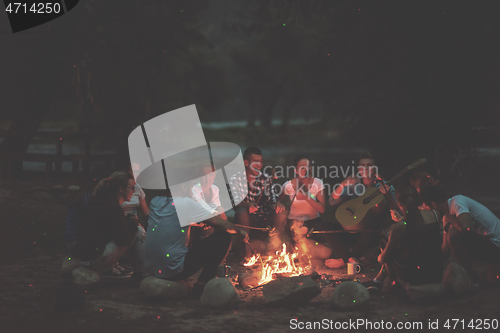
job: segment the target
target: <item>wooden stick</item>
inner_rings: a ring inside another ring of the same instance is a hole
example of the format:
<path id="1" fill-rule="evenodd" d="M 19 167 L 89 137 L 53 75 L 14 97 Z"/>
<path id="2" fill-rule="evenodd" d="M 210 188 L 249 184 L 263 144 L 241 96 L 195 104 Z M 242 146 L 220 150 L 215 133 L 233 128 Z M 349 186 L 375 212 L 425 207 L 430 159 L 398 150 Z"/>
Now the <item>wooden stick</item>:
<path id="1" fill-rule="evenodd" d="M 265 231 L 270 231 L 273 230 L 269 227 L 265 228 L 261 228 L 248 226 L 237 224 L 233 224 L 235 225 L 242 228 L 246 228 L 251 229 Z"/>
<path id="2" fill-rule="evenodd" d="M 336 231 L 331 230 L 327 230 L 325 231 L 314 231 L 311 233 L 316 234 L 320 234 L 339 233 L 352 233 L 365 232 L 369 232 L 380 233 L 383 231 L 381 230 L 334 230 Z"/>

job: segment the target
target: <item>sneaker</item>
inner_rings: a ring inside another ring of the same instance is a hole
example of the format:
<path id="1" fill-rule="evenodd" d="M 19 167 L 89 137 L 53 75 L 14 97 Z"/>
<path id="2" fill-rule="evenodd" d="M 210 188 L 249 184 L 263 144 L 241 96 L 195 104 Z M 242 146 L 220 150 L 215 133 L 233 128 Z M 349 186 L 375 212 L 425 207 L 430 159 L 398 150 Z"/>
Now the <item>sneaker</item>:
<path id="1" fill-rule="evenodd" d="M 369 281 L 361 283 L 361 284 L 367 288 L 371 295 L 372 294 L 377 294 L 381 292 L 383 287 L 383 283 L 379 282 L 376 282 L 372 280 L 373 281 Z"/>
<path id="2" fill-rule="evenodd" d="M 127 274 L 132 275 L 133 273 L 133 269 L 131 267 L 124 264 L 116 264 L 114 267 L 118 270 L 123 274 L 125 275 Z"/>
<path id="3" fill-rule="evenodd" d="M 124 273 L 115 267 L 112 267 L 112 268 L 105 270 L 102 272 L 101 277 L 104 279 L 126 279 L 131 278 L 132 274 L 133 273 Z"/>

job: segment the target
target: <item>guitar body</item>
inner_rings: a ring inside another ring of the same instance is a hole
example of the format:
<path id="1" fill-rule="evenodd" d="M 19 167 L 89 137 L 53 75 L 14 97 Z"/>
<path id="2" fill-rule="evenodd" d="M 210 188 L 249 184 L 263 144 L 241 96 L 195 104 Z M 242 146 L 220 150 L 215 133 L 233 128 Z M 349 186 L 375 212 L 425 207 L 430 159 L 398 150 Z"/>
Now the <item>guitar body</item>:
<path id="1" fill-rule="evenodd" d="M 387 200 L 383 194 L 379 192 L 377 187 L 369 187 L 363 195 L 355 199 L 350 200 L 344 203 L 337 208 L 335 215 L 340 224 L 347 230 L 366 230 L 368 223 L 372 217 L 382 212 L 387 206 Z M 386 185 L 391 185 L 408 171 L 426 163 L 426 158 L 421 158 L 408 166 L 391 179 Z"/>
<path id="2" fill-rule="evenodd" d="M 371 187 L 366 189 L 365 193 L 361 196 L 355 199 L 350 200 L 340 205 L 337 209 L 335 213 L 336 218 L 345 230 L 359 230 L 368 229 L 367 225 L 372 217 L 382 212 L 387 206 L 387 200 L 384 195 L 380 193 L 369 200 L 369 197 L 379 190 L 375 187 Z"/>

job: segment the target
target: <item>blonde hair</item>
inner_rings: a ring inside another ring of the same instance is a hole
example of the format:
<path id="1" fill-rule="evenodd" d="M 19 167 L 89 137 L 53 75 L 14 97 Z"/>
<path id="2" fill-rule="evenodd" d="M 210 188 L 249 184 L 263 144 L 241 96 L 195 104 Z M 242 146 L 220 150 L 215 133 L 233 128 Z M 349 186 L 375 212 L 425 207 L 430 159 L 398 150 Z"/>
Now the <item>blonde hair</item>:
<path id="1" fill-rule="evenodd" d="M 110 177 L 102 179 L 93 190 L 93 196 L 98 197 L 109 195 L 117 195 L 120 188 L 127 188 L 129 179 L 134 179 L 133 176 L 128 173 L 119 171 L 113 173 Z"/>

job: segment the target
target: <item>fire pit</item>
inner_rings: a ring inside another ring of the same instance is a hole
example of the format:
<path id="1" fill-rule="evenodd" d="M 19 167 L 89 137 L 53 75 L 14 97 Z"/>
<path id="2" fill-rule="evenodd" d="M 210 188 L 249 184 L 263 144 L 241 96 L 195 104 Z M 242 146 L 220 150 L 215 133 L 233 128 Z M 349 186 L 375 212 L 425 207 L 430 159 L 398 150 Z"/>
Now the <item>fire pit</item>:
<path id="1" fill-rule="evenodd" d="M 287 253 L 287 247 L 283 242 L 281 251 L 276 251 L 275 255 L 262 257 L 258 254 L 253 255 L 244 266 L 251 267 L 258 265 L 258 268 L 251 272 L 240 275 L 239 280 L 240 285 L 244 288 L 255 288 L 266 284 L 280 277 L 291 277 L 304 275 L 308 275 L 312 273 L 312 265 L 308 256 L 299 252 L 297 247 L 294 249 L 298 252 L 291 253 Z"/>

